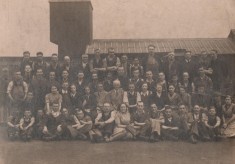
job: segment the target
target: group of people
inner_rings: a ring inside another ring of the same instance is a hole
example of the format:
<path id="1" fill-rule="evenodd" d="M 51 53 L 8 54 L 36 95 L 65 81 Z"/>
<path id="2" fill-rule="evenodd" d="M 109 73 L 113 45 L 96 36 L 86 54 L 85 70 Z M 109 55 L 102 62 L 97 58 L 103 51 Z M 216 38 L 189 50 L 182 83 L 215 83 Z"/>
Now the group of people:
<path id="1" fill-rule="evenodd" d="M 12 80 L 7 79 L 7 69 L 2 69 L 1 86 L 1 98 L 2 104 L 0 115 L 2 121 L 7 110 L 8 115 L 7 126 L 8 137 L 12 140 L 20 138 L 26 141 L 36 138 L 47 141 L 56 140 L 73 140 L 77 139 L 88 140 L 92 142 L 109 142 L 117 140 L 142 140 L 152 142 L 163 140 L 185 140 L 194 143 L 198 141 L 217 141 L 224 137 L 235 137 L 235 106 L 231 96 L 225 94 L 233 94 L 225 86 L 229 76 L 227 65 L 219 58 L 216 50 L 211 50 L 209 54 L 204 51 L 194 59 L 190 50 L 184 53 L 182 60 L 176 60 L 174 51 L 160 58 L 155 53 L 155 45 L 149 45 L 146 57 L 141 60 L 137 57 L 128 60 L 128 55 L 116 56 L 114 48 L 108 48 L 108 54 L 101 55 L 100 50 L 96 48 L 94 56 L 83 54 L 77 65 L 73 65 L 69 56 L 65 56 L 61 64 L 57 54 L 52 54 L 50 63 L 45 62 L 42 51 L 36 54 L 36 60 L 32 62 L 29 51 L 23 53 L 23 58 L 18 69 L 14 73 Z"/>

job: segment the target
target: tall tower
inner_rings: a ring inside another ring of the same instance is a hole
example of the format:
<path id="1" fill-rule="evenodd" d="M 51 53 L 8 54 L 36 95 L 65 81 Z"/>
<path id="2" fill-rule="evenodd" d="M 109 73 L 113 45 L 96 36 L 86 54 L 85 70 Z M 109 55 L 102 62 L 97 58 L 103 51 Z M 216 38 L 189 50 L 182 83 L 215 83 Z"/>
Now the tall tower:
<path id="1" fill-rule="evenodd" d="M 90 44 L 93 38 L 93 21 L 92 17 L 93 8 L 90 0 L 49 0 L 50 6 L 50 41 L 58 45 L 58 53 L 60 59 L 67 55 L 72 57 L 74 59 L 78 58 L 85 52 L 87 44 Z"/>

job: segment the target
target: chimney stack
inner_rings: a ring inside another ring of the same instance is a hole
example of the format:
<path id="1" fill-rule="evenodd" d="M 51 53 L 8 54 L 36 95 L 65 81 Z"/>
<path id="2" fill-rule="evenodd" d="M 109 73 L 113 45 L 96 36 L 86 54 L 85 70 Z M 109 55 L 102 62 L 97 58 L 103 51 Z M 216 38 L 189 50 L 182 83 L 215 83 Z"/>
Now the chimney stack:
<path id="1" fill-rule="evenodd" d="M 78 59 L 85 52 L 87 44 L 90 44 L 93 38 L 93 21 L 92 16 L 93 8 L 90 0 L 49 0 L 50 6 L 50 41 L 58 45 L 58 50 L 59 58 L 61 59 L 65 56 L 69 55 L 73 59 Z"/>

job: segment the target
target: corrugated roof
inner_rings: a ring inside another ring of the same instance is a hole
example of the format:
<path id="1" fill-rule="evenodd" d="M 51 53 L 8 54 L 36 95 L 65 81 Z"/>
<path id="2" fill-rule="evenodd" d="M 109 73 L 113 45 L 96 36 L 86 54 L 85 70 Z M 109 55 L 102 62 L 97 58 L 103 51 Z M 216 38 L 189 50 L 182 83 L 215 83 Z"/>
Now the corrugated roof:
<path id="1" fill-rule="evenodd" d="M 125 53 L 126 54 L 132 54 L 147 53 L 148 51 L 148 45 L 152 44 L 156 46 L 156 52 L 168 52 L 173 51 L 176 49 L 184 49 L 192 51 L 193 54 L 198 54 L 202 51 L 210 51 L 211 49 L 215 49 L 217 50 L 219 54 L 235 54 L 235 42 L 228 38 L 204 38 L 200 39 L 95 39 L 91 44 L 87 46 L 86 53 L 90 54 L 94 54 L 94 50 L 98 48 L 101 50 L 101 53 L 107 53 L 109 47 L 113 47 L 114 48 L 116 53 L 121 54 Z"/>

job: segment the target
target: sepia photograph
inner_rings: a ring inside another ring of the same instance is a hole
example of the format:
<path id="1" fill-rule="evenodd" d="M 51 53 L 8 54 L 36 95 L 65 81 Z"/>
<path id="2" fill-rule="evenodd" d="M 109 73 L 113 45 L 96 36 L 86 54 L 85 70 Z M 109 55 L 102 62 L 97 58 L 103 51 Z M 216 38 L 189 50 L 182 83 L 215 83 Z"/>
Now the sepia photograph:
<path id="1" fill-rule="evenodd" d="M 158 164 L 235 164 L 235 0 L 77 0 L 0 0 L 0 164 Z"/>

